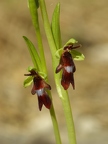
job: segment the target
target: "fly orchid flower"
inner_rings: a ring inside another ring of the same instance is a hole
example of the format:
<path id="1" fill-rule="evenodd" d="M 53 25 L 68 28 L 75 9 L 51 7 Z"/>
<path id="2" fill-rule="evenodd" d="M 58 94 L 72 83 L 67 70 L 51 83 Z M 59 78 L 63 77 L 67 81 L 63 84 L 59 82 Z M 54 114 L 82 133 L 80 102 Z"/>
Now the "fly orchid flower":
<path id="1" fill-rule="evenodd" d="M 31 69 L 30 74 L 25 74 L 25 76 L 33 76 L 33 86 L 31 91 L 32 95 L 37 94 L 38 98 L 38 102 L 39 110 L 41 111 L 43 105 L 45 105 L 46 108 L 50 109 L 51 105 L 51 100 L 46 91 L 46 89 L 51 90 L 51 86 L 45 82 L 43 78 L 36 72 L 34 71 L 36 70 L 32 70 Z"/>
<path id="2" fill-rule="evenodd" d="M 80 47 L 80 45 L 76 46 L 74 46 L 71 44 L 66 46 L 65 46 L 63 50 L 64 50 L 62 54 L 61 55 L 60 61 L 59 64 L 56 69 L 56 73 L 61 72 L 59 71 L 63 70 L 61 82 L 61 84 L 65 90 L 67 90 L 70 84 L 71 83 L 73 87 L 73 89 L 75 89 L 74 78 L 74 73 L 76 70 L 75 64 L 74 64 L 72 56 L 70 52 L 70 50 L 75 49 L 79 47 Z"/>

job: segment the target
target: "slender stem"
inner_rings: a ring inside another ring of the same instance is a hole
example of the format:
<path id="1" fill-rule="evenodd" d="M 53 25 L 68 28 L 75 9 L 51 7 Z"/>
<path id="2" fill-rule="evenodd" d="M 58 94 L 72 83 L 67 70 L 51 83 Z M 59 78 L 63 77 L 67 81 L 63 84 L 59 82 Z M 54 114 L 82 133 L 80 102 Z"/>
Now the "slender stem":
<path id="1" fill-rule="evenodd" d="M 52 106 L 50 110 L 50 113 L 53 124 L 54 134 L 55 134 L 56 144 L 62 144 L 59 131 L 58 125 L 55 113 L 53 105 Z"/>
<path id="2" fill-rule="evenodd" d="M 43 70 L 43 72 L 47 73 L 46 65 L 44 53 L 43 48 L 42 39 L 40 31 L 40 26 L 36 32 L 36 34 L 38 45 L 40 52 L 41 61 Z"/>
<path id="3" fill-rule="evenodd" d="M 67 127 L 68 131 L 68 135 L 70 144 L 76 144 L 76 139 L 73 120 L 71 109 L 68 95 L 67 91 L 64 90 L 61 86 L 60 81 L 59 83 L 60 79 L 60 74 L 54 74 L 55 78 L 56 85 L 58 93 L 61 98 L 63 106 L 65 116 L 66 120 Z M 53 62 L 53 68 L 55 72 L 56 67 L 58 62 L 55 56 L 56 49 L 56 45 L 55 45 L 51 30 L 50 25 L 48 18 L 47 12 L 46 9 L 45 1 L 43 0 L 38 1 L 40 2 L 40 6 L 43 19 L 44 26 L 46 34 L 50 48 L 52 56 Z"/>
<path id="4" fill-rule="evenodd" d="M 64 94 L 64 97 L 60 98 L 62 99 L 62 102 L 64 110 L 66 120 L 68 132 L 69 140 L 70 144 L 76 144 L 76 138 L 74 124 L 72 115 L 70 103 L 68 94 Z"/>
<path id="5" fill-rule="evenodd" d="M 74 124 L 72 113 L 71 107 L 70 104 L 69 96 L 67 91 L 62 88 L 64 87 L 62 87 L 60 82 L 61 74 L 62 73 L 59 73 L 54 75 L 55 77 L 55 79 L 57 90 L 62 102 L 64 112 L 67 126 L 68 134 L 70 144 L 76 144 L 76 138 Z"/>
<path id="6" fill-rule="evenodd" d="M 42 41 L 42 39 L 40 31 L 39 23 L 38 18 L 38 14 L 37 9 L 35 4 L 35 0 L 29 0 L 29 6 L 32 18 L 33 24 L 35 28 L 37 40 L 38 41 L 38 45 L 40 52 L 40 56 L 42 63 L 43 72 L 45 72 L 47 76 L 47 72 L 47 71 L 45 59 L 43 46 Z M 54 129 L 55 136 L 56 138 L 56 142 L 57 144 L 61 144 L 61 142 L 59 130 L 57 121 L 53 105 L 53 102 L 50 110 L 50 113 Z M 52 98 L 50 91 L 49 93 L 50 97 Z"/>

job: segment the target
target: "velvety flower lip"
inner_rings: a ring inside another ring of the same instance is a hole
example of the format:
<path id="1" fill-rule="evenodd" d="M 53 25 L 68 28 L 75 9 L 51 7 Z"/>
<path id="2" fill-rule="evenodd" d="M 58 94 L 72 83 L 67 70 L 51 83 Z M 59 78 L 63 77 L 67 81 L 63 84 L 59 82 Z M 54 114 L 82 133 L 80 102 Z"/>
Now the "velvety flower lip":
<path id="1" fill-rule="evenodd" d="M 43 104 L 44 104 L 46 108 L 50 109 L 51 105 L 51 101 L 48 95 L 44 90 L 43 93 L 43 94 L 39 96 L 38 94 L 38 100 L 39 110 L 41 111 Z"/>
<path id="2" fill-rule="evenodd" d="M 59 64 L 56 69 L 56 73 L 61 72 L 59 71 L 63 70 L 61 82 L 61 84 L 65 90 L 67 90 L 70 84 L 71 83 L 73 87 L 74 90 L 75 88 L 74 79 L 74 75 L 73 74 L 76 70 L 72 57 L 70 53 L 66 50 L 66 52 L 65 50 L 61 56 Z"/>
<path id="3" fill-rule="evenodd" d="M 62 53 L 60 58 L 59 65 L 57 67 L 55 72 L 57 73 L 61 71 L 62 69 L 62 75 L 61 84 L 66 91 L 69 87 L 70 83 L 72 84 L 73 88 L 74 89 L 75 89 L 74 74 L 74 73 L 76 70 L 75 64 L 74 64 L 72 56 L 70 52 L 70 50 L 75 49 L 81 46 L 82 45 L 75 45 L 75 46 L 71 44 L 64 47 L 64 49 L 63 53 Z"/>
<path id="4" fill-rule="evenodd" d="M 46 89 L 51 90 L 51 86 L 45 82 L 43 78 L 36 72 L 33 70 L 32 71 L 31 69 L 30 74 L 25 74 L 25 76 L 33 76 L 33 86 L 31 91 L 32 95 L 37 94 L 38 98 L 39 111 L 40 110 L 41 111 L 43 105 L 45 105 L 46 108 L 50 109 L 51 105 L 51 100 L 46 91 Z"/>

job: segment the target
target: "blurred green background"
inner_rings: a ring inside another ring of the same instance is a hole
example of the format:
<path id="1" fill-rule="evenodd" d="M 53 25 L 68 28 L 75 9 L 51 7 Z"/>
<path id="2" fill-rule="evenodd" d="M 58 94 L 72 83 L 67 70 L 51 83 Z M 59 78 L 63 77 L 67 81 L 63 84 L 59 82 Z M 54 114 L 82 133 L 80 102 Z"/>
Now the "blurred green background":
<path id="1" fill-rule="evenodd" d="M 86 57 L 85 61 L 75 62 L 77 70 L 75 73 L 75 82 L 76 88 L 75 92 L 70 85 L 69 92 L 70 98 L 73 114 L 75 125 L 77 140 L 78 144 L 108 144 L 108 0 L 59 0 L 61 4 L 61 14 L 60 21 L 62 34 L 62 38 L 63 44 L 69 39 L 73 37 L 79 41 L 83 46 L 80 50 Z M 55 144 L 55 141 L 52 124 L 48 110 L 44 106 L 41 112 L 38 109 L 37 101 L 37 97 L 30 94 L 31 87 L 25 89 L 23 86 L 24 75 L 28 66 L 32 66 L 31 59 L 26 45 L 22 37 L 24 35 L 31 39 L 37 48 L 37 44 L 34 29 L 32 25 L 31 19 L 27 5 L 27 1 L 17 0 L 0 0 L 0 56 L 1 60 L 0 65 L 0 134 L 0 144 Z M 67 131 L 65 124 L 65 120 L 64 116 L 61 102 L 56 92 L 53 76 L 50 52 L 46 37 L 44 31 L 41 18 L 40 17 L 40 22 L 43 41 L 48 69 L 49 77 L 49 81 L 52 87 L 53 99 L 55 110 L 57 115 L 57 119 L 59 124 L 63 144 L 68 144 Z M 46 0 L 46 3 L 50 20 L 54 8 L 58 0 Z"/>

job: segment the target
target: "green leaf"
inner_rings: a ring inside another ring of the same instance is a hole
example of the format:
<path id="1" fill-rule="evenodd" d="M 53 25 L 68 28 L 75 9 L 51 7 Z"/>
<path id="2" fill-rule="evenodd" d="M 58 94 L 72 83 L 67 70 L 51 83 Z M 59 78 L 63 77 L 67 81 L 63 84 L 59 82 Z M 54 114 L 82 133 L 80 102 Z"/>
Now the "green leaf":
<path id="1" fill-rule="evenodd" d="M 41 68 L 41 63 L 40 58 L 36 49 L 33 44 L 27 37 L 23 36 L 24 39 L 28 47 L 32 60 L 34 65 L 37 69 L 38 70 L 42 69 Z"/>
<path id="2" fill-rule="evenodd" d="M 31 85 L 33 81 L 33 77 L 31 76 L 30 76 L 25 79 L 23 84 L 25 88 Z"/>
<path id="3" fill-rule="evenodd" d="M 80 61 L 85 59 L 85 56 L 81 53 L 75 50 L 72 50 L 70 51 L 74 60 Z"/>
<path id="4" fill-rule="evenodd" d="M 45 80 L 47 80 L 47 75 L 45 73 L 41 72 L 39 72 L 39 75 Z"/>
<path id="5" fill-rule="evenodd" d="M 60 26 L 59 22 L 60 16 L 60 3 L 58 3 L 55 8 L 53 14 L 52 18 L 51 27 L 52 32 L 56 47 L 58 50 L 61 46 L 61 37 Z"/>
<path id="6" fill-rule="evenodd" d="M 30 12 L 32 19 L 33 24 L 35 28 L 35 30 L 38 29 L 39 25 L 38 24 L 38 14 L 37 9 L 39 6 L 39 0 L 28 0 L 28 3 Z"/>

